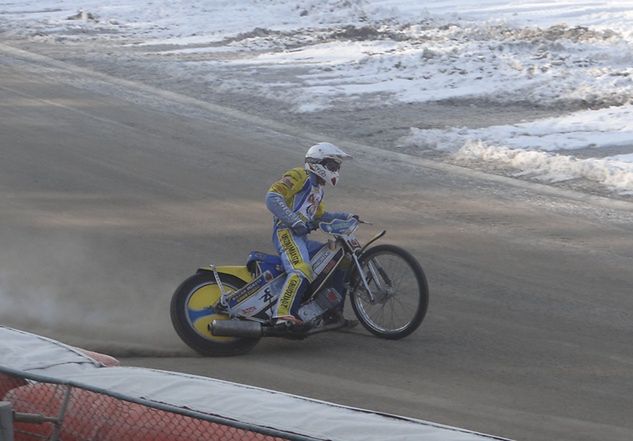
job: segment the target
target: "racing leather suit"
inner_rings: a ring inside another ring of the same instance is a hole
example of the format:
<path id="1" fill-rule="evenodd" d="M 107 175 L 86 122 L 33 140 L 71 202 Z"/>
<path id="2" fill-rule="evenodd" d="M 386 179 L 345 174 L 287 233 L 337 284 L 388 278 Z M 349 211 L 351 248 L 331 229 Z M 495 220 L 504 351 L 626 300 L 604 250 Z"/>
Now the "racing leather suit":
<path id="1" fill-rule="evenodd" d="M 297 167 L 287 171 L 282 178 L 271 186 L 266 196 L 266 206 L 273 214 L 273 243 L 281 257 L 287 276 L 274 314 L 275 318 L 291 315 L 296 317 L 304 295 L 313 279 L 313 273 L 310 261 L 310 257 L 324 245 L 320 242 L 307 239 L 307 235 L 300 236 L 294 233 L 291 226 L 301 220 L 309 227 L 314 225 L 315 221 L 328 221 L 338 218 L 345 219 L 352 215 L 342 212 L 326 212 L 323 202 L 324 191 L 323 186 L 318 183 L 318 177 L 301 167 Z"/>

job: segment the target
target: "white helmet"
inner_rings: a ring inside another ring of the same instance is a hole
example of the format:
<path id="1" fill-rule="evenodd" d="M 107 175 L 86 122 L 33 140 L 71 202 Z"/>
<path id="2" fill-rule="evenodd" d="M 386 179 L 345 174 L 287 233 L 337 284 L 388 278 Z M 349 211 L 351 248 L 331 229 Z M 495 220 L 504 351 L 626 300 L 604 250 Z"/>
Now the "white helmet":
<path id="1" fill-rule="evenodd" d="M 325 142 L 321 142 L 309 148 L 305 157 L 305 169 L 315 174 L 319 177 L 335 186 L 338 178 L 341 162 L 345 159 L 351 158 L 351 156 L 344 152 L 338 147 L 330 143 Z"/>

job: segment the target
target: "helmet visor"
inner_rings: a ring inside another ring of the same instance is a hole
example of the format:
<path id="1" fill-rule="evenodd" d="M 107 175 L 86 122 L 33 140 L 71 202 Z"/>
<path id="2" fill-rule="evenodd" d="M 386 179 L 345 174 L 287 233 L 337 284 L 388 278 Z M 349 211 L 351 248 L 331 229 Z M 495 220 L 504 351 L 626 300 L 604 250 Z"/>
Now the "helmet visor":
<path id="1" fill-rule="evenodd" d="M 341 163 L 335 159 L 331 158 L 327 158 L 323 160 L 322 159 L 321 163 L 324 167 L 330 171 L 335 172 L 339 171 Z"/>

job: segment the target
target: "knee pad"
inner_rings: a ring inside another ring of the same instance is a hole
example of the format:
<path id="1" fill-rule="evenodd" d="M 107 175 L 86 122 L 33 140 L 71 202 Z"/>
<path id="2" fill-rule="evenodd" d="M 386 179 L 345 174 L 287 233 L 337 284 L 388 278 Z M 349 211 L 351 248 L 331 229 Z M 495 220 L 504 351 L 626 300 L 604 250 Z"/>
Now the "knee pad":
<path id="1" fill-rule="evenodd" d="M 301 261 L 301 262 L 295 265 L 293 265 L 295 270 L 294 273 L 298 273 L 300 277 L 301 277 L 305 278 L 308 282 L 312 282 L 314 277 L 313 276 L 313 272 L 312 268 L 311 263 L 303 261 Z"/>
<path id="2" fill-rule="evenodd" d="M 307 279 L 298 272 L 292 272 L 287 277 L 282 289 L 278 302 L 276 316 L 296 315 L 306 290 L 309 286 Z"/>

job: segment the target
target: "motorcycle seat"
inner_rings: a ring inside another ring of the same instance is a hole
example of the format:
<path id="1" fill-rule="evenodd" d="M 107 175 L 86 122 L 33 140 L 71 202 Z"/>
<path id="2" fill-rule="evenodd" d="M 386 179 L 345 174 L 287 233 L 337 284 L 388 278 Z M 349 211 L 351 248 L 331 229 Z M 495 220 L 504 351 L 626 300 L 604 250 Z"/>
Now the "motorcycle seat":
<path id="1" fill-rule="evenodd" d="M 258 269 L 263 271 L 268 270 L 274 269 L 273 273 L 280 273 L 282 266 L 282 261 L 280 255 L 273 255 L 257 251 L 253 251 L 249 254 L 246 265 L 249 270 L 253 273 L 257 273 Z"/>

